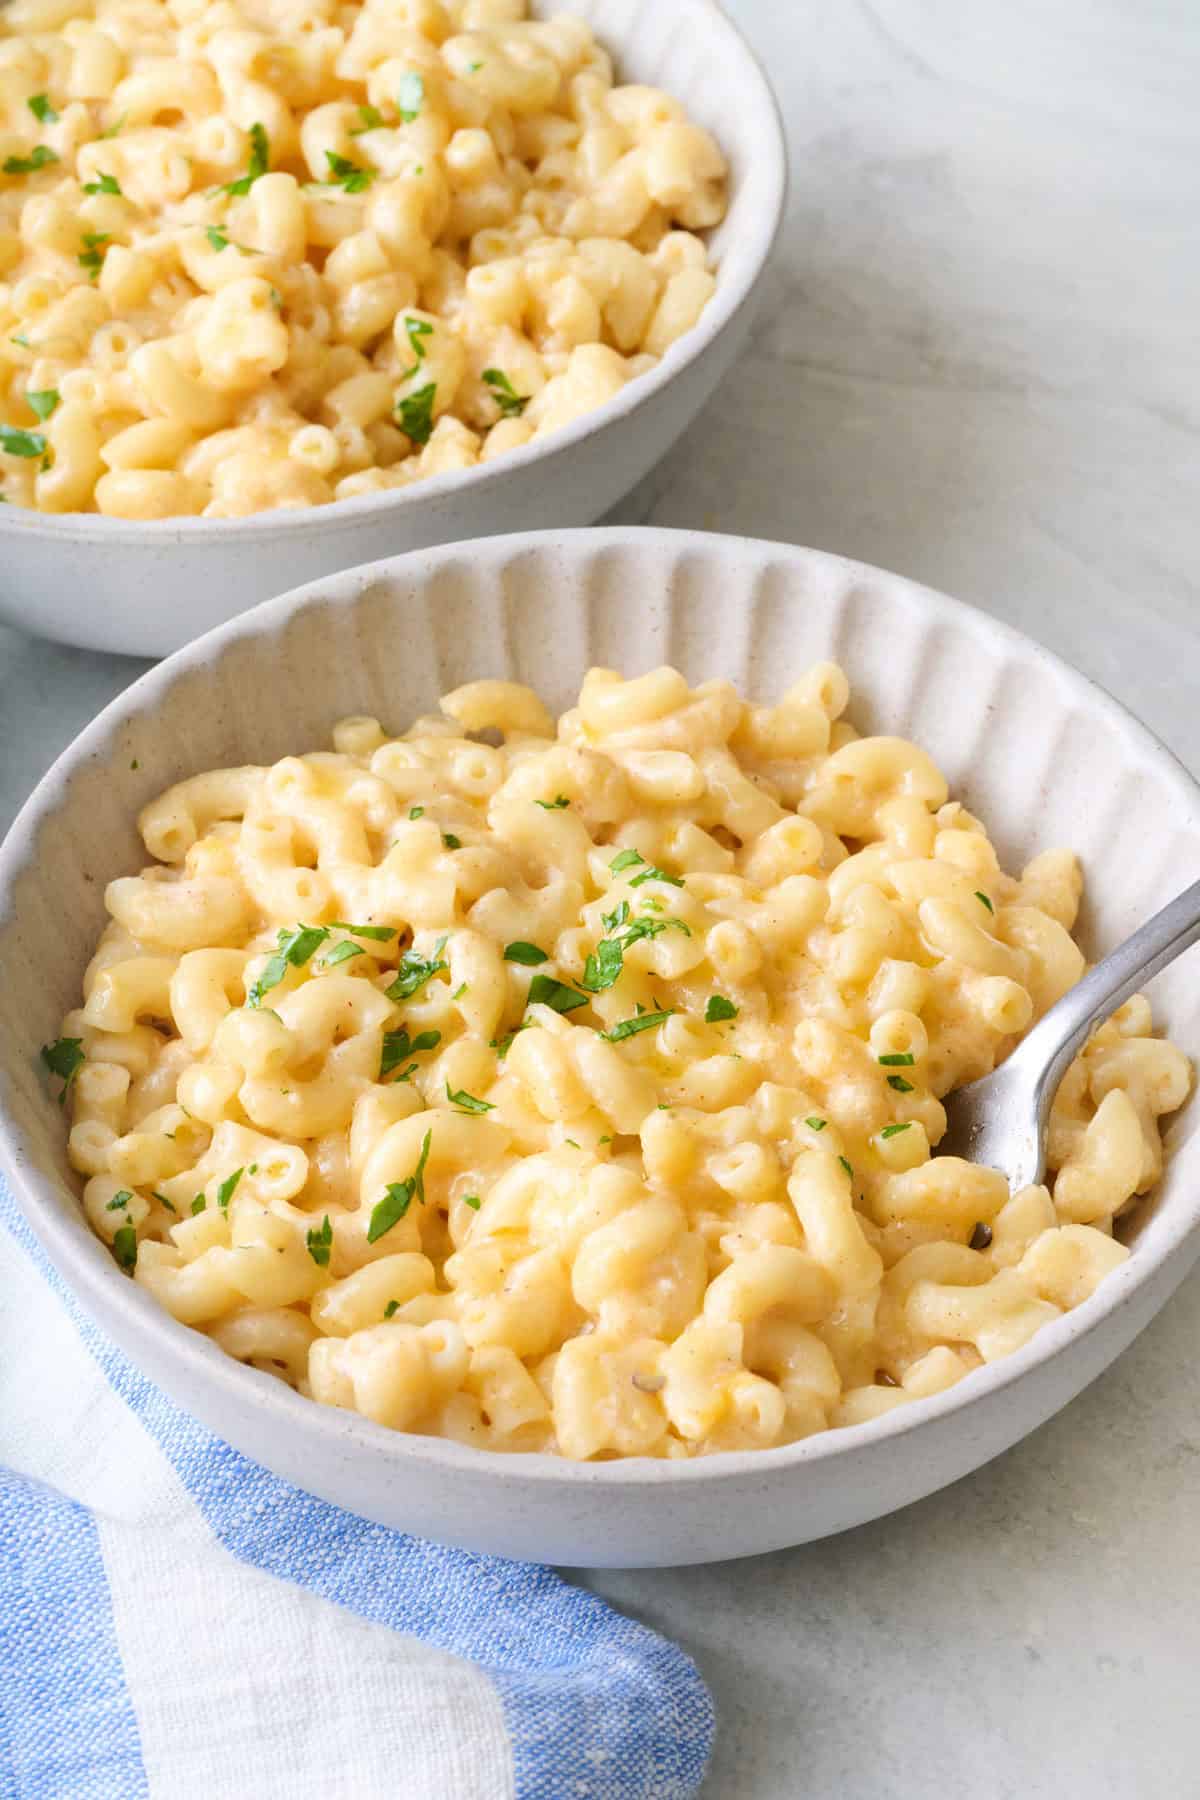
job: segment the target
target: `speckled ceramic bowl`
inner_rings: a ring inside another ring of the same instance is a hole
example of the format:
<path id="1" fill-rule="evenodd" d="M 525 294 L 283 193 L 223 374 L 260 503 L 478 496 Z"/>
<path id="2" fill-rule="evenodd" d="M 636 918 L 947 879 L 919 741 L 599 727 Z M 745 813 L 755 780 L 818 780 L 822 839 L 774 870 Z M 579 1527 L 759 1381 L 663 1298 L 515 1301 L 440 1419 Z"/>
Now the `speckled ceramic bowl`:
<path id="1" fill-rule="evenodd" d="M 1132 1257 L 1082 1306 L 1045 1329 L 1017 1355 L 976 1372 L 950 1391 L 867 1424 L 778 1449 L 680 1462 L 633 1460 L 578 1465 L 547 1457 L 511 1457 L 385 1430 L 355 1414 L 319 1407 L 225 1356 L 205 1337 L 178 1324 L 124 1274 L 84 1223 L 65 1157 L 63 1119 L 38 1071 L 38 1046 L 56 1036 L 102 924 L 104 883 L 144 861 L 133 817 L 154 793 L 187 773 L 324 745 L 337 717 L 370 712 L 398 731 L 447 689 L 475 676 L 511 676 L 534 685 L 556 709 L 573 699 L 588 664 L 607 663 L 632 674 L 671 660 L 693 681 L 721 674 L 762 699 L 776 696 L 815 658 L 836 657 L 850 672 L 859 727 L 914 735 L 946 769 L 955 794 L 987 820 L 1006 863 L 1061 842 L 1081 850 L 1089 879 L 1085 937 L 1093 953 L 1111 946 L 1200 873 L 1200 791 L 1163 747 L 1098 689 L 1031 642 L 973 610 L 894 576 L 808 550 L 715 536 L 622 530 L 522 536 L 447 546 L 341 574 L 267 604 L 173 657 L 127 690 L 64 754 L 27 804 L 0 853 L 0 1148 L 24 1208 L 57 1267 L 113 1339 L 178 1401 L 239 1448 L 302 1487 L 383 1523 L 480 1549 L 577 1565 L 683 1563 L 731 1557 L 806 1541 L 891 1511 L 963 1475 L 1033 1430 L 1100 1373 L 1160 1308 L 1200 1250 L 1200 1139 L 1193 1105 L 1171 1127 L 1166 1179 L 1135 1220 Z M 1184 1047 L 1200 1051 L 1200 954 L 1167 970 L 1151 987 L 1159 1020 Z"/>

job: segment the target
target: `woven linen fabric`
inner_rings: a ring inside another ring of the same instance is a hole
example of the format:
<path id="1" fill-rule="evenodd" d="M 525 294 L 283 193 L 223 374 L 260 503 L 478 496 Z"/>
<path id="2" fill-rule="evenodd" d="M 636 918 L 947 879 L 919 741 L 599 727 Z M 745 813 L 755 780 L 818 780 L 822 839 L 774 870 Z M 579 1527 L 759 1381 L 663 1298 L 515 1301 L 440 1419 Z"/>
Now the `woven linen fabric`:
<path id="1" fill-rule="evenodd" d="M 678 1648 L 542 1567 L 443 1548 L 362 1520 L 292 1487 L 232 1449 L 178 1409 L 115 1349 L 72 1298 L 0 1181 L 0 1793 L 4 1800 L 514 1800 L 685 1800 L 699 1789 L 714 1734 L 711 1700 L 694 1666 Z"/>

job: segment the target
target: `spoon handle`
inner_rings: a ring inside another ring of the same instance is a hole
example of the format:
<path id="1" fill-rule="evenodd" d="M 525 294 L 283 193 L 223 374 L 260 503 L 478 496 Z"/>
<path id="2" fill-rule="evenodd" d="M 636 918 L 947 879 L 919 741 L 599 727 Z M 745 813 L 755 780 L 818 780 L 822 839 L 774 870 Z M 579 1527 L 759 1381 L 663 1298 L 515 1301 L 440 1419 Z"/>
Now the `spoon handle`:
<path id="1" fill-rule="evenodd" d="M 1027 1066 L 1042 1068 L 1038 1085 L 1038 1109 L 1041 1114 L 1043 1097 L 1052 1098 L 1067 1068 L 1091 1032 L 1152 977 L 1200 939 L 1200 880 L 1188 887 L 1089 972 L 1047 1012 L 1020 1045 L 1020 1053 Z"/>

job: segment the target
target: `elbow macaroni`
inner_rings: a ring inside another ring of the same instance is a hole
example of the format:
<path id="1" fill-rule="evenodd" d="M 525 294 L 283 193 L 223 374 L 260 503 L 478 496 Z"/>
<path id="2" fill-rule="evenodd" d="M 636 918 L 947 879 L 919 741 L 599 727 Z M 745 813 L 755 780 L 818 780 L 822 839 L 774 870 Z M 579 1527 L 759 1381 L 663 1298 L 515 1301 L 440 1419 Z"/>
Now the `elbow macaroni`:
<path id="1" fill-rule="evenodd" d="M 109 924 L 63 1034 L 78 1056 L 69 1147 L 91 1226 L 173 1315 L 304 1394 L 390 1425 L 498 1450 L 679 1457 L 783 1444 L 941 1391 L 1083 1301 L 1126 1255 L 1113 1222 L 1161 1174 L 1160 1118 L 1187 1098 L 1191 1069 L 1134 998 L 1095 1034 L 1062 1081 L 1050 1129 L 1051 1184 L 1011 1194 L 997 1172 L 933 1153 L 946 1125 L 941 1096 L 990 1069 L 1084 966 L 1069 934 L 1081 892 L 1075 859 L 1055 851 L 1011 878 L 925 753 L 898 738 L 860 738 L 843 719 L 845 677 L 824 665 L 768 707 L 665 668 L 629 681 L 596 668 L 557 727 L 532 692 L 502 681 L 469 683 L 395 741 L 371 718 L 339 723 L 332 750 L 191 777 L 146 807 L 138 823 L 156 864 L 108 887 Z"/>
<path id="2" fill-rule="evenodd" d="M 0 500 L 49 512 L 92 511 L 130 519 L 235 516 L 397 489 L 446 470 L 469 467 L 565 426 L 653 366 L 696 321 L 716 287 L 700 235 L 725 213 L 725 162 L 716 144 L 662 91 L 614 84 L 611 63 L 581 20 L 525 20 L 523 0 L 284 0 L 239 11 L 214 0 L 10 0 L 0 29 Z"/>

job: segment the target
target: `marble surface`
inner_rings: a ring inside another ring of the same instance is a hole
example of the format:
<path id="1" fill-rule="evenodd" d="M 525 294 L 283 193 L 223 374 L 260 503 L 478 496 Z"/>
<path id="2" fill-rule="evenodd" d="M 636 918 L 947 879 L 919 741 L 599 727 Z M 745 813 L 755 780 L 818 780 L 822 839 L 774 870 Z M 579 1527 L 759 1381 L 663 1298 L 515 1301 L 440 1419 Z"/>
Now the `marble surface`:
<path id="1" fill-rule="evenodd" d="M 1009 619 L 1066 656 L 1124 700 L 1200 774 L 1200 343 L 1194 323 L 1200 241 L 1195 172 L 1200 143 L 1200 14 L 1189 0 L 821 0 L 729 0 L 775 79 L 789 125 L 794 177 L 786 230 L 752 351 L 675 453 L 620 511 L 623 518 L 779 537 L 848 553 L 926 580 Z M 721 1731 L 706 1794 L 717 1800 L 1007 1800 L 1171 1800 L 1200 1791 L 1194 1683 L 1199 1647 L 1200 1277 L 1194 1277 L 1110 1375 L 1019 1449 L 938 1497 L 831 1542 L 723 1568 L 588 1576 L 592 1586 L 689 1647 L 716 1695 Z M 76 730 L 139 672 L 139 664 L 36 644 L 0 627 L 0 826 Z"/>

